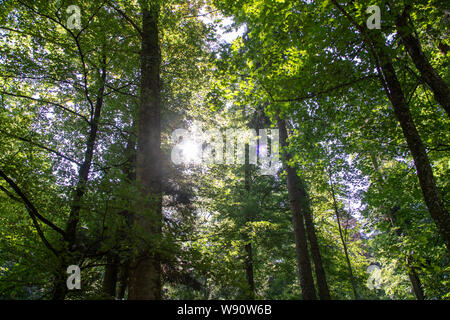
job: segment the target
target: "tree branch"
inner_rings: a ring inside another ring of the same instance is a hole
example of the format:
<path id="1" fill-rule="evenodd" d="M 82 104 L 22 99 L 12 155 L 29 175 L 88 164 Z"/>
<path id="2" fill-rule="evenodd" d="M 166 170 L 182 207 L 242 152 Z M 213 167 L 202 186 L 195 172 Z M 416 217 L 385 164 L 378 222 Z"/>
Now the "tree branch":
<path id="1" fill-rule="evenodd" d="M 109 5 L 116 11 L 126 20 L 127 20 L 138 33 L 142 38 L 142 30 L 136 24 L 125 12 L 113 5 L 111 1 L 108 1 Z"/>
<path id="2" fill-rule="evenodd" d="M 82 164 L 78 161 L 66 156 L 60 152 L 45 146 L 39 143 L 35 142 L 30 139 L 14 135 L 0 129 L 0 132 L 8 136 L 18 140 L 26 142 L 43 149 L 55 154 L 56 155 L 64 159 L 74 163 L 78 165 Z"/>
<path id="3" fill-rule="evenodd" d="M 45 224 L 52 228 L 54 230 L 64 236 L 64 231 L 45 218 L 40 214 L 36 208 L 22 191 L 12 179 L 10 179 L 0 168 L 0 175 L 13 189 L 19 196 L 21 200 L 25 205 L 28 212 L 38 233 L 39 236 L 47 248 L 58 257 L 59 253 L 48 241 L 39 225 L 37 218 Z M 13 195 L 8 191 L 6 194 L 9 195 Z M 5 191 L 5 187 L 4 189 L 3 186 L 1 190 Z M 13 197 L 14 200 L 19 200 L 15 197 Z"/>
<path id="4" fill-rule="evenodd" d="M 2 177 L 12 188 L 16 193 L 22 200 L 23 202 L 30 211 L 30 215 L 31 215 L 37 218 L 42 222 L 47 225 L 54 230 L 62 235 L 65 235 L 64 231 L 47 219 L 40 214 L 36 208 L 28 198 L 22 191 L 19 186 L 0 169 L 0 177 Z"/>
<path id="5" fill-rule="evenodd" d="M 89 124 L 91 124 L 90 123 L 89 119 L 75 111 L 62 105 L 58 103 L 52 102 L 47 100 L 39 99 L 24 95 L 20 94 L 16 94 L 4 91 L 0 91 L 0 94 L 3 94 L 20 98 L 28 99 L 34 101 L 41 102 L 39 103 L 49 104 L 60 108 L 68 112 L 81 118 Z"/>

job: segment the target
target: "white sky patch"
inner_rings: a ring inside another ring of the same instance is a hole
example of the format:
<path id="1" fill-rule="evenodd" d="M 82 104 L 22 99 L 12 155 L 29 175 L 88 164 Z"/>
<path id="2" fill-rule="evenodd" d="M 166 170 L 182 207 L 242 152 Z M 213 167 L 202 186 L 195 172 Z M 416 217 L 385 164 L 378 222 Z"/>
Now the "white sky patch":
<path id="1" fill-rule="evenodd" d="M 242 36 L 245 30 L 245 26 L 243 25 L 238 28 L 234 28 L 230 31 L 228 31 L 233 24 L 234 20 L 230 17 L 224 17 L 219 14 L 215 13 L 208 13 L 201 9 L 200 14 L 199 20 L 203 22 L 208 25 L 214 25 L 217 34 L 220 42 L 230 43 L 239 37 Z M 217 24 L 217 20 L 221 21 Z"/>
<path id="2" fill-rule="evenodd" d="M 224 27 L 220 27 L 218 28 L 218 32 L 223 40 L 228 43 L 230 43 L 239 37 L 242 36 L 245 30 L 245 26 L 240 26 L 237 30 L 233 28 L 234 29 L 230 32 L 226 32 L 226 28 L 227 26 L 231 26 L 233 24 L 233 20 L 230 18 L 225 18 L 222 23 L 223 23 Z"/>

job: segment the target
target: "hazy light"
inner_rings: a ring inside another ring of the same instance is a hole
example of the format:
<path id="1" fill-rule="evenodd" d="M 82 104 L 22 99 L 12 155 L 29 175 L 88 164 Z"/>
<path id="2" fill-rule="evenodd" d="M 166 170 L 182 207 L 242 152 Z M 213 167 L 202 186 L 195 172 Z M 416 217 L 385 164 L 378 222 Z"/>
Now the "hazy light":
<path id="1" fill-rule="evenodd" d="M 192 140 L 187 140 L 186 142 L 182 143 L 180 147 L 181 147 L 182 158 L 184 163 L 200 163 L 202 154 L 201 145 Z"/>

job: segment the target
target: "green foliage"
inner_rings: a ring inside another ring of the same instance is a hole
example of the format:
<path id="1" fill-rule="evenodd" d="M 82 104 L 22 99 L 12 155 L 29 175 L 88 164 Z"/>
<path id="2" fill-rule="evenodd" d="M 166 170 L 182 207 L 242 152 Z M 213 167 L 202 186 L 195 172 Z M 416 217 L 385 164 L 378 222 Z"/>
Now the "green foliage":
<path id="1" fill-rule="evenodd" d="M 301 299 L 301 294 L 286 178 L 282 170 L 273 176 L 262 176 L 257 166 L 192 164 L 176 166 L 170 161 L 172 131 L 200 122 L 203 130 L 234 128 L 238 129 L 275 127 L 277 116 L 288 121 L 290 159 L 307 192 L 332 299 L 354 299 L 343 243 L 347 248 L 359 299 L 415 299 L 409 276 L 412 270 L 419 276 L 426 299 L 449 299 L 449 254 L 425 205 L 414 162 L 379 77 L 375 59 L 354 22 L 364 27 L 372 1 L 358 0 L 341 5 L 354 21 L 350 21 L 331 1 L 285 1 L 249 0 L 181 1 L 161 1 L 160 32 L 161 55 L 162 139 L 164 184 L 162 237 L 152 240 L 161 259 L 164 280 L 163 297 L 169 299 L 246 299 L 250 290 L 245 268 L 248 244 L 252 247 L 252 262 L 256 299 Z M 6 1 L 0 1 L 0 170 L 11 179 L 45 219 L 34 223 L 30 208 L 7 180 L 0 177 L 0 299 L 49 299 L 63 259 L 72 260 L 82 268 L 82 291 L 69 291 L 67 299 L 105 299 L 103 284 L 107 255 L 117 256 L 122 267 L 135 255 L 133 243 L 148 236 L 129 221 L 139 201 L 149 201 L 138 196 L 139 184 L 133 177 L 140 81 L 139 1 L 115 1 L 114 7 L 108 2 L 78 1 L 82 14 L 82 30 L 67 28 L 66 1 Z M 395 19 L 410 3 L 412 24 L 428 61 L 447 84 L 449 79 L 448 37 L 443 1 L 380 1 L 383 30 L 375 30 L 393 63 L 415 123 L 428 154 L 439 191 L 447 208 L 450 201 L 450 177 L 449 118 L 432 94 L 396 34 Z M 81 199 L 76 248 L 69 254 L 66 241 L 56 229 L 66 230 L 80 179 L 80 167 L 86 157 L 95 103 L 102 85 L 101 68 L 105 71 L 105 93 L 87 182 Z M 233 20 L 233 27 L 243 30 L 231 44 L 220 40 L 224 35 L 219 26 L 227 16 Z M 368 266 L 379 266 L 374 274 L 367 273 Z M 337 215 L 341 218 L 342 230 L 338 227 Z"/>

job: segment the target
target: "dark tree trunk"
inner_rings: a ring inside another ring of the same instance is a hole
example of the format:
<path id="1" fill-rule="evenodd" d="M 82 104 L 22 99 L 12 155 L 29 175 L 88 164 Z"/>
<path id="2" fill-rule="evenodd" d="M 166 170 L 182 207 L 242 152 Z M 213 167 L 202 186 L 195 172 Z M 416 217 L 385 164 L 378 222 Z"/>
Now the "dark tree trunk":
<path id="1" fill-rule="evenodd" d="M 444 109 L 449 117 L 450 115 L 450 91 L 445 81 L 443 80 L 432 66 L 422 50 L 421 45 L 418 38 L 413 35 L 413 28 L 407 21 L 411 19 L 407 10 L 405 10 L 403 14 L 397 19 L 396 23 L 398 34 L 400 35 L 402 42 L 406 49 L 414 64 L 419 71 L 423 80 L 427 83 L 433 92 L 436 100 Z"/>
<path id="2" fill-rule="evenodd" d="M 130 257 L 132 256 L 133 242 L 132 238 L 134 215 L 130 210 L 125 210 L 119 214 L 122 214 L 125 219 L 125 225 L 119 232 L 119 239 L 128 243 L 129 245 L 121 257 L 123 261 L 119 264 L 118 269 L 118 281 L 119 283 L 117 291 L 117 299 L 123 300 L 129 284 L 130 264 Z M 127 183 L 132 184 L 136 179 L 136 148 L 135 150 L 136 143 L 133 135 L 134 131 L 134 123 L 132 123 L 125 150 L 127 161 L 122 169 Z M 129 200 L 123 199 L 126 202 L 130 205 Z"/>
<path id="3" fill-rule="evenodd" d="M 399 122 L 411 153 L 413 157 L 419 181 L 425 202 L 434 221 L 448 249 L 450 250 L 450 217 L 441 199 L 433 174 L 429 159 L 424 146 L 415 125 L 407 103 L 390 58 L 383 49 L 376 47 L 377 52 L 380 62 L 380 67 L 383 74 L 386 86 L 387 94 L 392 104 L 396 116 Z"/>
<path id="4" fill-rule="evenodd" d="M 291 157 L 289 153 L 283 150 L 282 155 L 284 168 L 287 173 L 287 185 L 293 224 L 296 248 L 297 259 L 299 270 L 300 280 L 300 284 L 302 291 L 303 300 L 316 300 L 317 298 L 314 285 L 308 248 L 304 222 L 302 214 L 298 180 L 297 174 L 295 169 L 287 164 Z M 279 118 L 278 118 L 278 123 L 280 138 L 280 145 L 284 150 L 287 146 L 287 132 L 285 122 Z"/>
<path id="5" fill-rule="evenodd" d="M 158 26 L 160 6 L 159 1 L 153 2 L 142 1 L 142 17 L 141 80 L 141 99 L 138 117 L 138 134 L 136 162 L 136 179 L 142 188 L 142 198 L 136 206 L 136 212 L 134 220 L 138 228 L 137 255 L 133 261 L 130 272 L 129 294 L 128 298 L 135 300 L 161 299 L 161 267 L 157 243 L 161 235 L 162 220 L 161 211 L 161 142 L 160 103 L 160 52 Z"/>
<path id="6" fill-rule="evenodd" d="M 103 293 L 104 293 L 106 297 L 113 299 L 116 297 L 116 290 L 118 275 L 118 257 L 114 254 L 108 254 L 107 257 L 107 263 L 105 267 L 105 272 L 103 286 Z"/>
<path id="7" fill-rule="evenodd" d="M 72 250 L 76 239 L 76 230 L 79 220 L 79 215 L 81 208 L 81 200 L 86 191 L 89 173 L 92 163 L 95 147 L 102 106 L 103 106 L 103 99 L 106 77 L 106 71 L 103 66 L 101 77 L 101 81 L 97 97 L 93 115 L 91 116 L 90 129 L 86 145 L 86 149 L 84 159 L 79 169 L 78 180 L 75 190 L 72 202 L 71 209 L 65 232 L 66 234 L 65 239 L 69 245 L 69 251 Z M 104 58 L 104 64 L 106 58 Z"/>
<path id="8" fill-rule="evenodd" d="M 408 274 L 410 281 L 411 282 L 414 294 L 417 300 L 423 300 L 425 299 L 423 290 L 421 282 L 419 277 L 416 272 L 414 267 L 408 265 Z"/>
<path id="9" fill-rule="evenodd" d="M 314 269 L 316 277 L 316 281 L 319 293 L 319 298 L 322 300 L 329 300 L 331 299 L 327 283 L 326 276 L 321 257 L 319 244 L 318 242 L 309 200 L 306 188 L 302 179 L 297 175 L 297 184 L 300 207 L 302 215 L 303 216 L 312 259 L 314 265 Z"/>
<path id="10" fill-rule="evenodd" d="M 67 281 L 68 274 L 66 272 L 68 266 L 66 263 L 62 263 L 58 266 L 58 270 L 56 272 L 56 276 L 53 282 L 52 299 L 53 300 L 64 300 L 68 290 L 66 281 Z"/>
<path id="11" fill-rule="evenodd" d="M 245 265 L 246 277 L 248 288 L 248 292 L 247 299 L 252 300 L 255 298 L 255 286 L 254 281 L 253 262 L 252 243 L 250 242 L 245 245 Z"/>
<path id="12" fill-rule="evenodd" d="M 314 224 L 308 197 L 304 184 L 301 178 L 297 177 L 298 181 L 298 185 L 301 205 L 306 227 L 310 248 L 312 258 L 314 265 L 314 267 L 319 294 L 319 298 L 322 300 L 329 300 L 331 299 L 328 286 L 327 284 L 325 272 L 322 261 Z"/>
<path id="13" fill-rule="evenodd" d="M 101 72 L 99 88 L 93 112 L 91 115 L 88 139 L 87 139 L 84 159 L 80 166 L 78 174 L 78 179 L 73 196 L 68 220 L 66 226 L 64 237 L 64 241 L 68 251 L 62 253 L 58 274 L 55 279 L 53 293 L 53 300 L 63 300 L 67 293 L 66 280 L 68 276 L 66 272 L 68 266 L 76 261 L 74 260 L 76 237 L 76 230 L 78 225 L 82 198 L 86 192 L 88 179 L 94 153 L 102 107 L 103 107 L 105 83 L 106 83 L 106 57 L 103 55 L 103 64 Z"/>
<path id="14" fill-rule="evenodd" d="M 332 2 L 361 33 L 368 48 L 376 62 L 376 66 L 380 73 L 380 80 L 393 107 L 395 115 L 400 124 L 407 143 L 413 157 L 424 199 L 431 216 L 435 223 L 447 247 L 450 252 L 450 217 L 443 203 L 436 185 L 430 163 L 424 146 L 415 125 L 399 81 L 392 63 L 392 59 L 387 52 L 384 39 L 379 31 L 375 30 L 369 34 L 365 27 L 359 25 L 345 9 L 335 0 L 331 0 Z"/>
<path id="15" fill-rule="evenodd" d="M 244 240 L 246 243 L 244 247 L 245 253 L 244 262 L 246 275 L 247 285 L 248 286 L 247 291 L 248 291 L 247 295 L 247 299 L 253 300 L 255 296 L 255 285 L 254 280 L 253 261 L 252 244 L 247 233 L 244 231 Z M 245 151 L 244 178 L 244 186 L 248 196 L 250 192 L 250 173 L 249 154 L 249 148 L 247 143 Z M 247 222 L 251 221 L 251 216 L 250 218 L 247 212 L 246 213 L 245 221 Z"/>

